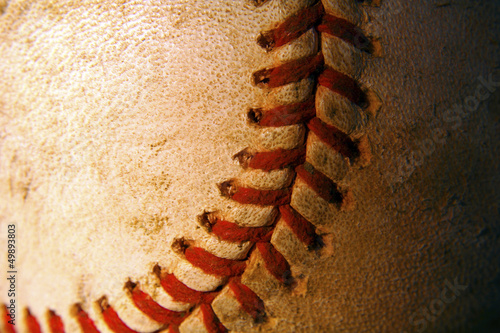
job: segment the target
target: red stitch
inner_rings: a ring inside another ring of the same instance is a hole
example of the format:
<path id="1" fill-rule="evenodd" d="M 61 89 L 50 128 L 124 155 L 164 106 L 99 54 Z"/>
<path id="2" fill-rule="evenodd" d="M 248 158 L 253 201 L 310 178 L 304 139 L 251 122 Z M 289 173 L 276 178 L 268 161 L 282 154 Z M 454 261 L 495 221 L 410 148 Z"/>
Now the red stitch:
<path id="1" fill-rule="evenodd" d="M 212 309 L 210 305 L 206 304 L 201 304 L 200 309 L 202 314 L 203 320 L 205 327 L 209 333 L 223 333 L 227 332 L 227 330 L 222 324 L 216 316 Z"/>
<path id="2" fill-rule="evenodd" d="M 170 325 L 168 331 L 168 333 L 180 333 L 178 326 L 172 325 Z"/>
<path id="3" fill-rule="evenodd" d="M 251 109 L 248 114 L 249 119 L 253 122 L 266 127 L 276 127 L 292 125 L 306 122 L 316 115 L 315 104 L 315 100 L 314 95 L 306 101 L 298 103 L 283 105 L 267 110 L 264 112 L 260 109 Z"/>
<path id="4" fill-rule="evenodd" d="M 349 158 L 355 158 L 359 155 L 359 151 L 357 145 L 344 133 L 338 129 L 334 126 L 326 124 L 316 117 L 311 120 L 307 125 L 309 129 L 317 135 L 319 139 L 328 145 L 333 149 L 343 155 Z"/>
<path id="5" fill-rule="evenodd" d="M 191 241 L 189 240 L 187 240 L 183 237 L 179 238 L 176 238 L 173 240 L 171 248 L 173 249 L 173 251 L 179 254 L 183 254 L 185 251 L 190 245 Z"/>
<path id="6" fill-rule="evenodd" d="M 233 156 L 233 159 L 237 160 L 239 163 L 243 168 L 247 168 L 249 165 L 250 160 L 253 158 L 255 153 L 252 153 L 249 148 L 246 148 L 244 149 Z"/>
<path id="7" fill-rule="evenodd" d="M 332 203 L 338 203 L 342 201 L 342 196 L 338 189 L 336 184 L 322 173 L 314 168 L 311 164 L 307 163 L 297 167 L 296 170 L 298 176 L 322 198 L 326 201 Z"/>
<path id="8" fill-rule="evenodd" d="M 3 320 L 3 326 L 6 332 L 7 333 L 16 333 L 15 327 L 14 325 L 10 323 L 13 319 L 10 317 L 8 309 L 6 305 L 4 303 L 3 306 L 4 313 Z"/>
<path id="9" fill-rule="evenodd" d="M 369 40 L 358 27 L 354 24 L 342 18 L 336 17 L 335 16 L 326 14 L 322 19 L 321 24 L 318 25 L 317 30 L 322 33 L 326 33 L 339 38 L 345 41 L 366 52 L 371 52 L 372 50 L 371 45 Z"/>
<path id="10" fill-rule="evenodd" d="M 107 325 L 109 329 L 116 333 L 139 333 L 134 330 L 130 329 L 119 317 L 115 310 L 108 304 L 107 299 L 104 297 L 98 301 L 99 306 L 101 307 L 102 313 L 103 318 Z"/>
<path id="11" fill-rule="evenodd" d="M 290 285 L 292 282 L 290 267 L 288 263 L 281 253 L 276 250 L 270 243 L 258 242 L 256 246 L 260 253 L 263 258 L 265 265 L 266 269 L 279 281 L 285 284 Z"/>
<path id="12" fill-rule="evenodd" d="M 180 281 L 172 274 L 161 274 L 160 279 L 160 283 L 162 287 L 175 301 L 180 302 L 192 304 L 205 303 L 211 303 L 216 296 L 217 296 L 218 292 L 202 292 L 194 290 L 188 287 Z M 158 271 L 154 271 L 158 275 Z"/>
<path id="13" fill-rule="evenodd" d="M 145 314 L 152 319 L 162 324 L 170 324 L 179 325 L 184 319 L 186 313 L 172 311 L 163 307 L 154 301 L 151 296 L 141 291 L 135 283 L 128 281 L 126 285 L 126 289 L 130 291 L 132 300 L 136 307 Z"/>
<path id="14" fill-rule="evenodd" d="M 279 149 L 269 152 L 261 152 L 253 153 L 247 148 L 234 155 L 233 158 L 237 160 L 243 168 L 250 167 L 254 169 L 258 169 L 268 171 L 294 166 L 304 163 L 305 159 L 305 146 L 303 146 L 298 148 L 289 150 Z"/>
<path id="15" fill-rule="evenodd" d="M 355 80 L 348 76 L 331 68 L 326 68 L 320 75 L 318 79 L 319 85 L 323 86 L 345 97 L 354 103 L 363 108 L 367 106 L 367 99 L 366 95 Z"/>
<path id="16" fill-rule="evenodd" d="M 273 230 L 273 227 L 242 227 L 234 223 L 225 221 L 218 220 L 211 228 L 213 234 L 217 236 L 226 241 L 233 242 L 247 242 L 245 241 L 256 242 L 261 241 L 268 238 L 265 237 Z"/>
<path id="17" fill-rule="evenodd" d="M 261 85 L 270 88 L 276 88 L 290 83 L 297 82 L 310 76 L 315 73 L 317 73 L 323 69 L 324 57 L 320 52 L 319 54 L 308 57 L 302 58 L 288 62 L 276 67 L 263 69 L 258 71 L 253 74 L 254 83 L 257 85 Z"/>
<path id="18" fill-rule="evenodd" d="M 25 323 L 28 330 L 28 333 L 39 333 L 43 332 L 41 330 L 40 324 L 39 324 L 37 319 L 30 313 L 29 309 L 26 309 L 25 312 L 26 314 Z"/>
<path id="19" fill-rule="evenodd" d="M 87 333 L 99 333 L 99 331 L 92 320 L 90 318 L 87 313 L 83 310 L 79 304 L 76 304 L 74 309 L 76 309 L 74 313 L 76 317 L 82 331 L 82 332 Z"/>
<path id="20" fill-rule="evenodd" d="M 229 180 L 220 184 L 219 186 L 222 195 L 230 198 L 242 204 L 267 205 L 277 206 L 289 203 L 291 196 L 291 191 L 289 188 L 278 190 L 257 190 L 255 189 L 238 187 L 233 180 Z"/>
<path id="21" fill-rule="evenodd" d="M 181 282 L 172 274 L 166 274 L 161 278 L 160 283 L 163 288 L 175 301 L 187 303 L 200 303 L 202 298 L 201 293 L 190 288 L 186 286 Z"/>
<path id="22" fill-rule="evenodd" d="M 305 146 L 298 148 L 289 150 L 283 149 L 278 149 L 274 151 L 266 152 L 260 152 L 255 154 L 251 159 L 249 163 L 249 167 L 262 170 L 269 171 L 278 169 L 282 169 L 286 167 L 295 166 L 301 164 L 305 162 Z"/>
<path id="23" fill-rule="evenodd" d="M 264 302 L 248 287 L 242 284 L 240 277 L 235 277 L 230 280 L 228 285 L 232 292 L 234 293 L 235 297 L 240 304 L 244 311 L 245 311 L 253 317 L 254 321 L 259 323 L 264 321 L 265 315 Z"/>
<path id="24" fill-rule="evenodd" d="M 54 311 L 50 310 L 48 312 L 48 322 L 51 333 L 63 333 L 65 332 L 63 323 L 61 317 L 57 315 Z"/>
<path id="25" fill-rule="evenodd" d="M 289 203 L 291 198 L 291 190 L 287 188 L 282 190 L 257 190 L 249 188 L 240 188 L 232 197 L 232 199 L 240 203 L 245 204 L 266 205 L 270 205 L 277 206 Z"/>
<path id="26" fill-rule="evenodd" d="M 297 237 L 298 239 L 311 248 L 316 248 L 321 245 L 320 237 L 316 234 L 314 226 L 297 212 L 290 206 L 286 205 L 287 206 L 280 206 L 279 209 L 282 217 L 284 221 L 289 227 Z"/>
<path id="27" fill-rule="evenodd" d="M 217 217 L 215 212 L 209 212 L 205 211 L 204 213 L 198 216 L 198 220 L 199 224 L 203 227 L 209 232 L 211 231 L 211 227 L 218 221 L 218 217 Z M 235 158 L 234 155 L 233 158 Z"/>
<path id="28" fill-rule="evenodd" d="M 206 273 L 224 277 L 227 277 L 241 275 L 246 267 L 246 262 L 244 261 L 232 260 L 218 257 L 212 254 L 201 248 L 197 247 L 189 247 L 184 254 L 186 258 L 192 265 L 201 269 Z"/>
<path id="29" fill-rule="evenodd" d="M 279 47 L 296 39 L 315 25 L 321 18 L 324 13 L 324 9 L 321 1 L 315 5 L 304 9 L 295 15 L 288 18 L 275 29 L 262 33 L 256 42 L 262 47 L 269 51 L 276 47 Z"/>

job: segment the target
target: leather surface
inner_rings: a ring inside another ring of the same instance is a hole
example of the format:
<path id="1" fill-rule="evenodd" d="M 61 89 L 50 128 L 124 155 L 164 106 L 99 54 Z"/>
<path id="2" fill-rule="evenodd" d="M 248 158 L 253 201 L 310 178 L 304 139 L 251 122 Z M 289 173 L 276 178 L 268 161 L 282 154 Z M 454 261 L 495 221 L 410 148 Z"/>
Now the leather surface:
<path id="1" fill-rule="evenodd" d="M 102 1 L 10 1 L 0 21 L 1 216 L 1 224 L 16 223 L 19 231 L 19 306 L 28 306 L 44 325 L 47 308 L 63 316 L 69 333 L 79 331 L 67 310 L 76 302 L 82 302 L 91 315 L 96 315 L 92 303 L 104 294 L 124 313 L 142 320 L 127 304 L 120 306 L 127 278 L 143 278 L 156 263 L 173 270 L 179 260 L 169 246 L 176 236 L 203 240 L 206 236 L 198 229 L 197 216 L 205 211 L 224 210 L 228 216 L 244 215 L 236 204 L 220 196 L 216 184 L 235 176 L 253 184 L 261 177 L 244 173 L 231 157 L 247 146 L 270 149 L 285 147 L 300 139 L 300 128 L 261 131 L 247 124 L 246 111 L 251 107 L 295 101 L 308 91 L 307 82 L 269 93 L 251 84 L 251 76 L 256 70 L 308 53 L 315 40 L 306 40 L 269 55 L 256 44 L 257 35 L 312 2 L 271 0 L 257 9 L 248 1 L 211 1 L 120 2 Z M 362 85 L 379 95 L 383 105 L 377 115 L 363 113 L 362 128 L 353 130 L 354 136 L 365 135 L 371 145 L 371 164 L 348 169 L 340 184 L 351 191 L 356 205 L 351 210 L 325 209 L 314 199 L 307 203 L 309 216 L 328 241 L 330 256 L 293 253 L 287 258 L 300 282 L 299 292 L 280 289 L 263 296 L 270 321 L 248 330 L 284 332 L 422 332 L 460 332 L 491 326 L 500 301 L 498 158 L 499 85 L 489 84 L 490 94 L 475 108 L 457 113 L 449 109 L 472 99 L 482 79 L 500 83 L 498 39 L 499 6 L 493 1 L 404 2 L 387 0 L 378 7 L 363 6 L 358 12 L 349 1 L 329 1 L 332 8 L 360 26 L 367 34 L 381 39 L 383 56 L 366 58 L 357 67 Z M 456 280 L 467 287 L 436 316 L 421 311 L 441 297 L 442 289 Z M 5 287 L 2 283 L 0 301 L 5 302 Z"/>

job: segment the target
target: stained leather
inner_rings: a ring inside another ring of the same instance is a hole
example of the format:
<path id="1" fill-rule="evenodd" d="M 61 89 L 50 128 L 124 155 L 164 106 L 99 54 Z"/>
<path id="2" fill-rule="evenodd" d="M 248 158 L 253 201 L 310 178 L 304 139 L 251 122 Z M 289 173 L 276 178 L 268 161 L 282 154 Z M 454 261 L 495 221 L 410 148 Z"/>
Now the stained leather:
<path id="1" fill-rule="evenodd" d="M 243 170 L 231 159 L 234 154 L 251 145 L 267 148 L 265 138 L 277 135 L 250 127 L 245 116 L 249 108 L 295 100 L 310 91 L 308 83 L 268 93 L 250 83 L 253 72 L 275 64 L 309 48 L 286 49 L 271 56 L 256 44 L 257 35 L 313 1 L 270 1 L 257 8 L 249 1 L 166 1 L 154 6 L 140 2 L 82 1 L 10 1 L 0 19 L 0 124 L 2 131 L 0 144 L 1 224 L 17 223 L 19 242 L 18 312 L 27 305 L 46 329 L 46 309 L 52 309 L 63 317 L 68 332 L 79 331 L 68 310 L 76 302 L 82 302 L 91 316 L 98 317 L 93 301 L 104 295 L 137 325 L 143 325 L 141 316 L 123 302 L 123 286 L 129 277 L 140 279 L 156 264 L 174 268 L 179 258 L 169 247 L 174 237 L 205 238 L 195 218 L 204 211 L 226 209 L 226 216 L 249 216 L 267 222 L 258 212 L 241 213 L 243 208 L 220 196 L 216 184 L 233 177 L 245 179 Z M 489 327 L 500 301 L 498 253 L 500 249 L 496 182 L 498 173 L 498 85 L 489 84 L 489 96 L 471 111 L 448 111 L 455 105 L 470 102 L 482 80 L 500 82 L 498 68 L 498 7 L 493 0 L 474 3 L 469 1 L 421 2 L 386 1 L 379 7 L 365 7 L 346 16 L 370 35 L 381 39 L 383 56 L 365 58 L 359 82 L 379 96 L 383 105 L 377 114 L 364 114 L 356 133 L 367 136 L 372 152 L 371 164 L 350 169 L 342 181 L 355 200 L 355 208 L 318 210 L 312 200 L 310 217 L 329 241 L 331 254 L 291 261 L 303 288 L 299 295 L 281 290 L 265 298 L 269 322 L 251 329 L 278 332 L 394 332 L 409 331 L 456 332 Z M 442 298 L 442 291 L 456 282 L 467 287 L 437 315 L 421 312 Z M 287 145 L 297 129 L 291 129 L 280 142 Z M 346 0 L 328 9 L 345 11 Z M 0 285 L 0 301 L 5 302 L 5 285 Z"/>

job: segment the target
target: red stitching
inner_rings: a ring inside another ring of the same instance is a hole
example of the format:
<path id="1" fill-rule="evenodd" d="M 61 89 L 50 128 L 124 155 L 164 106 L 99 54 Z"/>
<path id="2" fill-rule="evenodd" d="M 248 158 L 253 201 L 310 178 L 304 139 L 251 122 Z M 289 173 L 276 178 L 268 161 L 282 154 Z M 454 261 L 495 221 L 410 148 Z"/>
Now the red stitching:
<path id="1" fill-rule="evenodd" d="M 294 60 L 272 68 L 265 68 L 254 73 L 253 78 L 256 85 L 269 89 L 275 88 L 317 75 L 318 84 L 346 98 L 361 107 L 366 107 L 367 98 L 365 93 L 354 79 L 329 67 L 324 68 L 324 55 L 320 52 L 315 55 Z M 313 96 L 304 102 L 279 106 L 269 109 L 253 108 L 247 113 L 250 121 L 260 126 L 276 127 L 307 123 L 307 128 L 332 149 L 349 158 L 356 158 L 359 154 L 358 146 L 347 134 L 315 117 L 315 98 Z M 303 146 L 291 150 L 279 149 L 272 151 L 255 152 L 245 149 L 233 156 L 245 168 L 257 169 L 271 171 L 295 166 L 296 175 L 321 198 L 331 203 L 342 203 L 343 196 L 338 187 L 332 180 L 305 161 L 307 149 Z M 317 235 L 314 226 L 290 206 L 292 186 L 278 190 L 260 190 L 243 187 L 234 179 L 219 184 L 221 194 L 241 204 L 268 206 L 278 206 L 282 218 L 298 239 L 311 249 L 317 249 L 323 245 L 321 237 Z M 317 3 L 285 21 L 275 29 L 262 34 L 259 38 L 259 44 L 268 50 L 285 44 L 299 37 L 323 18 L 320 25 L 321 31 L 338 37 L 360 47 L 358 41 L 368 41 L 357 27 L 348 21 L 325 14 L 321 3 Z M 212 234 L 223 240 L 233 242 L 244 242 L 248 241 L 256 243 L 255 248 L 260 254 L 268 272 L 283 284 L 290 285 L 293 281 L 289 264 L 284 257 L 270 242 L 275 225 L 255 228 L 241 227 L 237 223 L 211 218 L 205 213 L 202 223 Z M 227 283 L 243 309 L 256 320 L 265 314 L 262 300 L 247 287 L 241 284 L 239 276 L 245 268 L 243 262 L 219 258 L 200 248 L 187 247 L 186 257 L 194 265 L 212 274 L 223 276 L 238 275 Z M 242 271 L 234 272 L 230 267 L 237 262 Z M 205 304 L 202 310 L 207 311 L 212 309 Z M 211 327 L 215 331 L 216 323 Z"/>
<path id="2" fill-rule="evenodd" d="M 173 274 L 163 274 L 158 272 L 157 270 L 157 274 L 160 275 L 160 283 L 162 287 L 175 301 L 179 302 L 192 304 L 207 303 L 211 303 L 216 296 L 217 296 L 218 292 L 202 292 L 194 290 L 188 287 L 177 279 Z"/>
<path id="3" fill-rule="evenodd" d="M 217 222 L 211 226 L 211 232 L 218 237 L 223 240 L 231 242 L 245 242 L 249 241 L 254 243 L 260 241 L 270 241 L 270 236 L 274 227 L 242 227 L 234 223 L 225 221 L 217 220 Z"/>
<path id="4" fill-rule="evenodd" d="M 350 158 L 356 158 L 359 154 L 359 150 L 356 144 L 347 135 L 335 127 L 336 126 L 329 125 L 323 122 L 318 118 L 313 118 L 307 125 L 310 130 L 319 137 L 318 138 L 328 145 L 333 149 L 337 151 L 343 155 Z"/>
<path id="5" fill-rule="evenodd" d="M 51 332 L 52 333 L 63 333 L 65 332 L 63 323 L 61 317 L 57 315 L 54 311 L 50 310 L 49 309 L 48 316 L 49 328 Z"/>
<path id="6" fill-rule="evenodd" d="M 172 311 L 163 307 L 154 301 L 152 297 L 140 290 L 136 284 L 130 281 L 125 285 L 131 294 L 132 300 L 136 307 L 149 317 L 159 323 L 164 324 L 168 324 L 179 325 L 184 319 L 186 315 L 185 313 Z"/>
<path id="7" fill-rule="evenodd" d="M 322 198 L 326 201 L 332 203 L 340 203 L 342 200 L 342 196 L 336 184 L 332 180 L 316 169 L 310 164 L 307 163 L 299 166 L 295 169 L 298 176 Z"/>
<path id="8" fill-rule="evenodd" d="M 261 126 L 273 127 L 277 127 L 297 124 L 306 122 L 316 115 L 315 104 L 315 100 L 314 95 L 306 101 L 298 103 L 279 106 L 272 109 L 266 110 L 258 109 L 254 108 L 249 111 L 248 116 L 251 121 Z"/>
<path id="9" fill-rule="evenodd" d="M 321 33 L 326 33 L 339 38 L 353 45 L 363 51 L 368 52 L 372 52 L 372 46 L 370 41 L 356 25 L 345 19 L 329 14 L 325 14 L 321 0 L 317 4 L 303 10 L 297 14 L 288 18 L 275 29 L 262 33 L 256 42 L 262 47 L 269 51 L 275 48 L 286 44 L 298 38 L 303 34 L 316 25 L 316 29 Z"/>
<path id="10" fill-rule="evenodd" d="M 318 79 L 318 84 L 327 88 L 347 98 L 352 102 L 356 104 L 361 107 L 367 107 L 367 96 L 362 90 L 357 82 L 353 79 L 346 75 L 335 70 L 330 68 L 326 68 L 320 75 Z"/>
<path id="11" fill-rule="evenodd" d="M 277 206 L 289 203 L 291 198 L 291 189 L 275 190 L 257 190 L 250 188 L 239 188 L 232 197 L 232 199 L 240 203 L 245 204 L 266 205 L 270 205 Z"/>
<path id="12" fill-rule="evenodd" d="M 366 52 L 372 52 L 371 44 L 369 40 L 357 26 L 350 22 L 344 19 L 327 14 L 323 16 L 323 17 L 320 25 L 317 26 L 317 30 L 322 33 L 326 33 L 339 38 L 345 41 Z"/>
<path id="13" fill-rule="evenodd" d="M 102 313 L 103 318 L 107 325 L 113 332 L 118 333 L 139 333 L 134 330 L 130 329 L 121 319 L 113 308 L 108 304 L 107 299 L 104 297 L 98 301 L 98 305 L 101 307 Z"/>
<path id="14" fill-rule="evenodd" d="M 305 244 L 311 248 L 316 248 L 320 247 L 321 243 L 321 238 L 316 234 L 314 226 L 297 212 L 290 206 L 286 205 L 287 206 L 280 206 L 279 209 L 282 217 L 284 221 L 290 228 L 300 241 L 301 241 Z"/>
<path id="15" fill-rule="evenodd" d="M 227 330 L 222 324 L 217 317 L 213 311 L 210 305 L 206 304 L 203 304 L 199 306 L 202 314 L 204 323 L 206 328 L 209 333 L 223 333 L 227 332 Z"/>
<path id="16" fill-rule="evenodd" d="M 246 261 L 240 261 L 227 259 L 218 257 L 212 254 L 201 248 L 197 247 L 188 247 L 185 252 L 185 257 L 192 265 L 201 269 L 206 273 L 224 277 L 228 277 L 241 275 L 244 271 L 246 267 Z"/>
<path id="17" fill-rule="evenodd" d="M 173 325 L 171 325 L 170 327 L 169 325 L 168 333 L 180 333 L 179 328 L 177 326 Z"/>
<path id="18" fill-rule="evenodd" d="M 222 195 L 230 198 L 242 204 L 248 204 L 268 206 L 277 206 L 289 203 L 291 198 L 291 191 L 289 188 L 278 190 L 258 190 L 250 188 L 239 187 L 235 182 L 230 180 L 222 183 L 219 185 Z"/>
<path id="19" fill-rule="evenodd" d="M 249 288 L 241 283 L 241 279 L 239 277 L 235 277 L 230 280 L 228 284 L 229 287 L 234 294 L 237 300 L 244 310 L 252 316 L 255 322 L 262 322 L 265 317 L 265 313 L 264 304 L 262 300 Z"/>
<path id="20" fill-rule="evenodd" d="M 9 312 L 7 307 L 4 303 L 3 305 L 4 314 L 3 319 L 3 326 L 6 333 L 16 333 L 15 326 L 9 322 L 13 319 L 9 316 Z"/>
<path id="21" fill-rule="evenodd" d="M 25 314 L 26 312 L 25 322 L 27 329 L 29 333 L 39 333 L 43 332 L 41 330 L 40 324 L 39 324 L 37 319 L 30 313 L 29 309 L 26 309 Z"/>
<path id="22" fill-rule="evenodd" d="M 304 79 L 322 70 L 324 59 L 323 55 L 319 53 L 319 54 L 308 57 L 295 60 L 276 67 L 263 69 L 258 71 L 253 74 L 254 82 L 256 85 L 260 85 L 269 88 L 275 88 Z"/>
<path id="23" fill-rule="evenodd" d="M 265 242 L 260 242 L 256 244 L 256 247 L 259 251 L 264 261 L 265 266 L 268 271 L 279 281 L 285 284 L 290 285 L 293 280 L 291 274 L 290 266 L 286 260 L 281 253 L 274 248 L 271 243 Z"/>
<path id="24" fill-rule="evenodd" d="M 99 331 L 92 320 L 88 315 L 81 307 L 78 303 L 75 306 L 75 312 L 76 318 L 79 324 L 82 331 L 82 332 L 87 333 L 99 333 Z"/>
<path id="25" fill-rule="evenodd" d="M 296 39 L 309 30 L 319 21 L 324 13 L 324 9 L 320 0 L 317 4 L 307 8 L 292 16 L 287 19 L 277 27 L 275 29 L 262 33 L 257 40 L 258 44 L 269 51 L 276 47 L 284 45 Z"/>
<path id="26" fill-rule="evenodd" d="M 279 149 L 268 152 L 259 152 L 252 154 L 246 149 L 235 155 L 234 158 L 238 160 L 243 167 L 249 167 L 255 169 L 260 169 L 265 171 L 269 171 L 298 165 L 305 162 L 305 146 L 303 146 L 298 148 L 289 150 L 283 149 Z"/>

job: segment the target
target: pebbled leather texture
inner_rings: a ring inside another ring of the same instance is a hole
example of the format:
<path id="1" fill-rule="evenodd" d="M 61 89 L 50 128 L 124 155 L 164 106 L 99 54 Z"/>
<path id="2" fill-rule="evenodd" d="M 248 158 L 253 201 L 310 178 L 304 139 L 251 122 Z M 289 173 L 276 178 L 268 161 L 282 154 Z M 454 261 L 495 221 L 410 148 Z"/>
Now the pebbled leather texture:
<path id="1" fill-rule="evenodd" d="M 208 291 L 222 283 L 220 278 L 192 268 L 170 245 L 181 236 L 225 259 L 241 259 L 252 245 L 234 246 L 212 237 L 198 223 L 199 214 L 217 211 L 223 218 L 254 227 L 268 226 L 278 213 L 271 208 L 249 207 L 221 195 L 217 184 L 236 178 L 241 185 L 272 191 L 290 185 L 292 176 L 283 171 L 266 172 L 245 170 L 231 157 L 249 146 L 254 151 L 292 149 L 307 140 L 307 160 L 322 166 L 320 170 L 347 191 L 353 202 L 343 207 L 325 203 L 300 179 L 294 181 L 291 205 L 313 224 L 327 246 L 317 253 L 306 250 L 280 219 L 270 241 L 289 263 L 297 284 L 292 288 L 281 285 L 262 269 L 262 252 L 254 251 L 241 280 L 264 301 L 268 320 L 258 325 L 234 309 L 239 307 L 227 287 L 212 305 L 217 316 L 239 331 L 306 332 L 464 332 L 493 329 L 500 300 L 499 274 L 498 147 L 499 82 L 482 89 L 484 98 L 473 111 L 451 112 L 450 107 L 467 103 L 483 81 L 500 82 L 498 66 L 498 6 L 494 0 L 478 3 L 466 0 L 411 2 L 387 0 L 377 7 L 346 0 L 322 1 L 326 12 L 343 17 L 380 42 L 383 51 L 369 56 L 312 31 L 269 53 L 257 44 L 258 36 L 316 1 L 269 0 L 256 8 L 254 1 L 193 0 L 159 1 L 8 1 L 0 20 L 0 221 L 3 233 L 6 225 L 15 222 L 18 232 L 18 332 L 25 332 L 23 307 L 27 307 L 48 333 L 47 309 L 63 318 L 66 332 L 80 332 L 71 307 L 79 302 L 102 332 L 109 332 L 96 302 L 103 296 L 128 326 L 143 333 L 159 328 L 133 305 L 124 286 L 131 278 L 157 299 L 181 311 L 187 306 L 165 298 L 152 271 L 157 264 L 195 290 Z M 382 101 L 379 112 L 365 112 L 307 80 L 274 89 L 263 89 L 251 81 L 256 71 L 315 54 L 320 47 L 327 63 L 352 76 Z M 248 108 L 267 108 L 304 100 L 315 92 L 318 117 L 335 125 L 356 140 L 364 139 L 371 152 L 366 161 L 354 163 L 336 155 L 303 125 L 261 128 L 247 121 Z M 457 281 L 466 287 L 452 302 L 437 304 L 445 287 Z M 199 329 L 203 311 L 198 307 L 185 323 L 184 331 Z M 1 283 L 0 302 L 7 302 L 6 284 Z M 422 311 L 445 303 L 439 314 Z M 5 272 L 6 259 L 3 255 L 0 264 Z M 6 238 L 1 238 L 0 245 L 6 250 Z"/>

